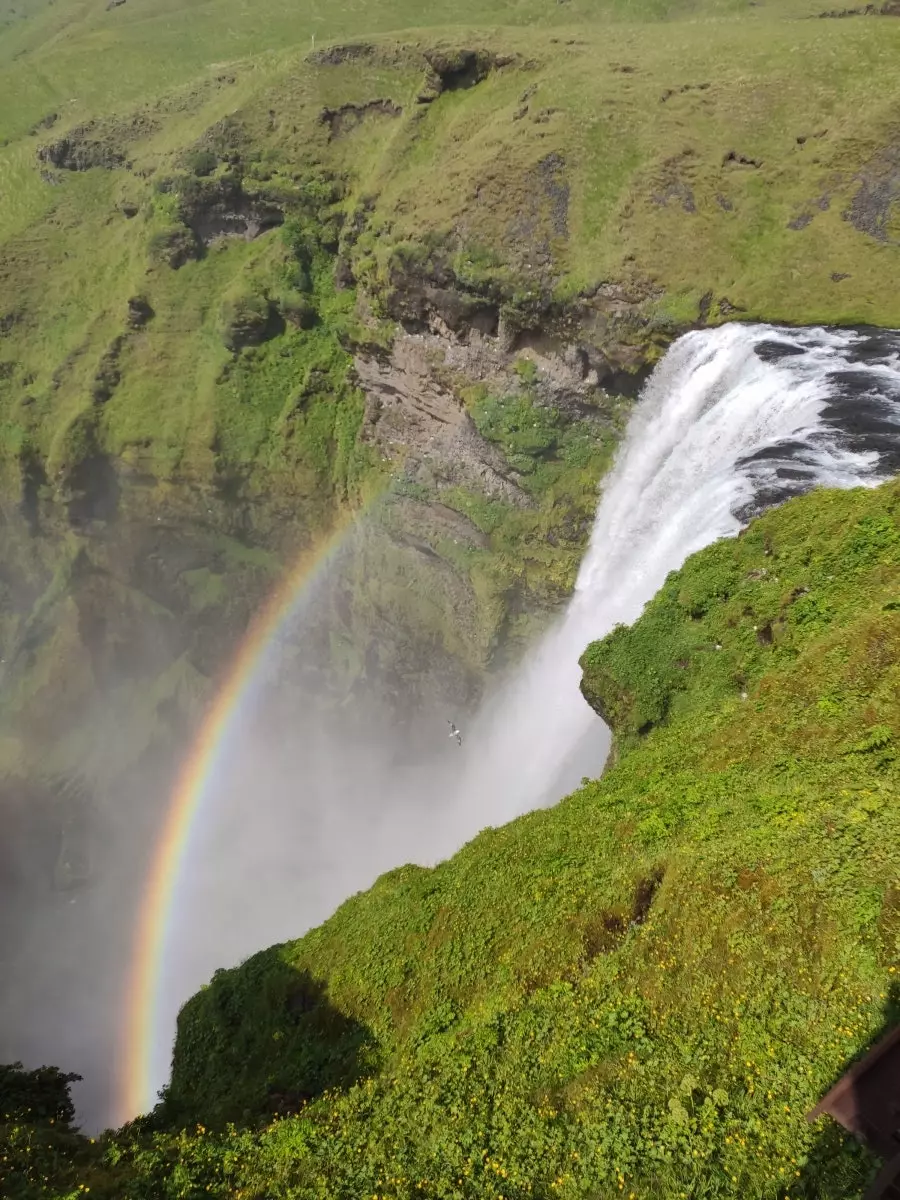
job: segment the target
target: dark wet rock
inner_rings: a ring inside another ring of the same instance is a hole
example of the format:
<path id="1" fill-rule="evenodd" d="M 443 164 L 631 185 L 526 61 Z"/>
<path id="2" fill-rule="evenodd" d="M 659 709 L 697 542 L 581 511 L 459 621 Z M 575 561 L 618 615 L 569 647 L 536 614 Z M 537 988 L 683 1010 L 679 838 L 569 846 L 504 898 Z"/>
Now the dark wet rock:
<path id="1" fill-rule="evenodd" d="M 94 168 L 114 169 L 123 167 L 125 163 L 125 155 L 119 150 L 103 142 L 90 140 L 86 137 L 77 137 L 74 132 L 71 137 L 65 137 L 52 144 L 39 148 L 38 157 L 40 161 L 47 162 L 60 169 L 79 171 Z"/>
<path id="2" fill-rule="evenodd" d="M 851 275 L 849 273 L 837 272 L 833 272 L 830 276 L 833 282 L 837 283 L 845 280 L 851 278 Z"/>
<path id="3" fill-rule="evenodd" d="M 279 299 L 276 306 L 278 311 L 286 323 L 301 329 L 308 329 L 313 327 L 318 319 L 318 313 L 314 303 L 305 295 L 296 293 Z"/>
<path id="4" fill-rule="evenodd" d="M 817 15 L 821 19 L 841 19 L 858 16 L 900 16 L 900 0 L 889 0 L 881 5 L 871 4 L 859 7 L 825 11 Z"/>
<path id="5" fill-rule="evenodd" d="M 113 459 L 95 448 L 69 470 L 59 490 L 60 497 L 66 505 L 69 524 L 73 528 L 78 528 L 95 521 L 108 522 L 114 520 L 118 510 L 121 490 Z"/>
<path id="6" fill-rule="evenodd" d="M 131 219 L 137 215 L 139 211 L 139 206 L 132 202 L 123 202 L 120 206 L 120 210 L 127 219 Z"/>
<path id="7" fill-rule="evenodd" d="M 106 6 L 106 10 L 109 11 L 125 4 L 127 0 L 109 0 Z"/>
<path id="8" fill-rule="evenodd" d="M 427 65 L 426 78 L 417 96 L 418 103 L 429 103 L 445 92 L 470 88 L 483 81 L 492 69 L 507 66 L 515 60 L 513 55 L 499 55 L 485 50 L 463 49 L 433 49 L 425 52 L 424 57 Z"/>
<path id="9" fill-rule="evenodd" d="M 403 108 L 388 99 L 377 99 L 362 103 L 348 103 L 336 109 L 325 108 L 320 112 L 319 121 L 329 127 L 329 139 L 332 140 L 353 131 L 367 116 L 380 116 L 396 118 L 402 115 Z"/>
<path id="10" fill-rule="evenodd" d="M 349 258 L 345 255 L 341 254 L 336 258 L 334 275 L 335 285 L 338 290 L 344 290 L 354 285 L 355 279 Z"/>
<path id="11" fill-rule="evenodd" d="M 754 348 L 757 357 L 766 362 L 776 362 L 784 358 L 804 355 L 806 351 L 803 347 L 789 342 L 772 339 L 758 342 Z"/>
<path id="12" fill-rule="evenodd" d="M 136 296 L 129 299 L 128 303 L 127 322 L 130 328 L 135 329 L 143 327 L 155 315 L 153 309 L 144 296 Z"/>
<path id="13" fill-rule="evenodd" d="M 718 303 L 719 314 L 723 317 L 733 315 L 737 313 L 747 311 L 744 307 L 734 304 L 727 297 L 722 297 Z"/>
<path id="14" fill-rule="evenodd" d="M 426 287 L 421 294 L 428 311 L 437 315 L 451 331 L 458 333 L 466 329 L 476 328 L 483 333 L 492 334 L 496 332 L 499 318 L 498 307 L 482 298 L 461 292 L 452 288 Z"/>
<path id="15" fill-rule="evenodd" d="M 20 321 L 22 317 L 20 310 L 10 310 L 0 316 L 0 338 L 9 334 Z"/>

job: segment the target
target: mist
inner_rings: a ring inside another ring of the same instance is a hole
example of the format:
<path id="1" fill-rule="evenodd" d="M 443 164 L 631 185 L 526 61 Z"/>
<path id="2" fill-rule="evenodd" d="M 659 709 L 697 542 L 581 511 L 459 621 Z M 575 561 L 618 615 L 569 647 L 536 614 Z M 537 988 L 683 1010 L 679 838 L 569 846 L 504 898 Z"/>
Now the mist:
<path id="1" fill-rule="evenodd" d="M 613 470 L 604 482 L 593 532 L 574 594 L 560 618 L 506 677 L 493 680 L 476 711 L 451 711 L 437 701 L 401 723 L 375 699 L 346 708 L 328 707 L 294 669 L 297 655 L 327 622 L 328 579 L 311 595 L 272 649 L 255 703 L 242 709 L 198 818 L 177 893 L 153 1052 L 154 1087 L 167 1081 L 177 1008 L 219 967 L 233 966 L 258 949 L 303 934 L 385 871 L 409 862 L 433 866 L 482 830 L 558 800 L 586 777 L 601 774 L 609 749 L 609 732 L 580 696 L 578 658 L 591 640 L 636 617 L 667 577 L 688 555 L 721 537 L 734 534 L 755 512 L 816 486 L 872 486 L 896 468 L 900 441 L 900 335 L 733 325 L 686 335 L 669 350 L 636 406 Z M 110 802 L 98 870 L 90 885 L 75 893 L 39 894 L 36 884 L 20 887 L 5 921 L 0 1059 L 53 1063 L 86 1076 L 75 1092 L 80 1121 L 90 1131 L 122 1116 L 116 1096 L 136 913 L 152 848 L 173 786 L 177 763 L 150 760 Z M 462 727 L 462 746 L 448 735 L 450 719 Z"/>

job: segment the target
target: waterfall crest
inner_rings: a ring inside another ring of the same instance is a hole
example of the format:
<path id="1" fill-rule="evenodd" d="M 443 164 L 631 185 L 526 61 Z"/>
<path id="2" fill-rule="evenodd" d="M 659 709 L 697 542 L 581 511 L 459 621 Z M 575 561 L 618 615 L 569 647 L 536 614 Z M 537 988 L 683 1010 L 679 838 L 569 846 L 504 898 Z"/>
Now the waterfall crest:
<path id="1" fill-rule="evenodd" d="M 670 573 L 690 555 L 722 537 L 735 534 L 748 519 L 766 507 L 819 486 L 842 488 L 876 484 L 900 468 L 900 335 L 893 332 L 778 328 L 765 325 L 730 324 L 718 329 L 690 332 L 673 345 L 658 366 L 634 411 L 615 464 L 604 483 L 588 550 L 566 612 L 528 657 L 509 684 L 495 695 L 473 727 L 459 793 L 458 827 L 470 836 L 480 825 L 497 824 L 554 801 L 577 785 L 582 775 L 599 773 L 609 746 L 608 732 L 580 696 L 578 658 L 591 641 L 636 618 Z"/>

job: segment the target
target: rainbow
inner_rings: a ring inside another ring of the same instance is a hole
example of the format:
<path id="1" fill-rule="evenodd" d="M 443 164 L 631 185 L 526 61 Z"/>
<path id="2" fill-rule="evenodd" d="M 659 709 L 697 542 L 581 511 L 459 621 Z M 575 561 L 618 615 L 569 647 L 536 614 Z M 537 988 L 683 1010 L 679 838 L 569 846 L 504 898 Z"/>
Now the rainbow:
<path id="1" fill-rule="evenodd" d="M 152 858 L 139 909 L 127 986 L 124 1044 L 119 1058 L 122 1065 L 117 1089 L 119 1118 L 123 1123 L 154 1106 L 153 1065 L 157 1040 L 165 955 L 176 906 L 178 884 L 201 812 L 226 757 L 226 747 L 262 689 L 268 652 L 277 644 L 279 635 L 295 616 L 314 582 L 320 577 L 347 533 L 346 522 L 312 552 L 307 552 L 287 574 L 254 619 L 204 719 L 198 735 L 178 777 Z"/>

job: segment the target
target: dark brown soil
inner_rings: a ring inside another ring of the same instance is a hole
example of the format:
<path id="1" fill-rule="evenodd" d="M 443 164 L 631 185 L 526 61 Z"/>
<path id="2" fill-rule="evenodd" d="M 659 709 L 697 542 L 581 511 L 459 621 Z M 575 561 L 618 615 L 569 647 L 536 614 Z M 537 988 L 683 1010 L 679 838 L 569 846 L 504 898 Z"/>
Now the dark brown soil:
<path id="1" fill-rule="evenodd" d="M 329 141 L 353 131 L 367 116 L 375 115 L 396 118 L 402 115 L 402 108 L 389 99 L 377 99 L 361 104 L 348 103 L 336 109 L 324 108 L 320 114 L 319 121 L 329 127 Z"/>

